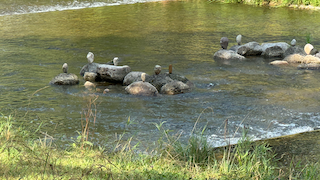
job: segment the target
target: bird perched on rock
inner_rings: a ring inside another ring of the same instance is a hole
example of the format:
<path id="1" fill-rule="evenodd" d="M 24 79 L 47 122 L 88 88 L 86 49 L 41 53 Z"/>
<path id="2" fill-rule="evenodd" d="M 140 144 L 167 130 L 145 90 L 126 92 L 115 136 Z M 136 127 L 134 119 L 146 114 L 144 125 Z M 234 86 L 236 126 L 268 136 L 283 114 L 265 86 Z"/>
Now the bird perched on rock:
<path id="1" fill-rule="evenodd" d="M 68 69 L 68 67 L 67 63 L 64 63 L 62 67 L 63 73 L 67 73 Z"/>
<path id="2" fill-rule="evenodd" d="M 90 51 L 87 55 L 88 63 L 93 63 L 94 59 L 94 54 L 91 52 Z"/>

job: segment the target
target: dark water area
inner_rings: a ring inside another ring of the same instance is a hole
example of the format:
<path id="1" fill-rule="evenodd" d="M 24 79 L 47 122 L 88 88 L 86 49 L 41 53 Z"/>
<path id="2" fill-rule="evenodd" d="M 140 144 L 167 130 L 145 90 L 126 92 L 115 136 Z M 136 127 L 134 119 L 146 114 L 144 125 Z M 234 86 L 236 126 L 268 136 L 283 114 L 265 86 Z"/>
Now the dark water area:
<path id="1" fill-rule="evenodd" d="M 297 45 L 304 46 L 308 35 L 312 36 L 312 44 L 320 50 L 319 23 L 320 12 L 285 8 L 256 7 L 237 4 L 221 4 L 204 1 L 169 1 L 134 3 L 134 1 L 113 2 L 109 1 L 38 1 L 33 3 L 21 0 L 13 4 L 0 2 L 0 64 L 2 68 L 0 84 L 0 105 L 2 113 L 15 115 L 17 123 L 36 128 L 42 122 L 42 130 L 57 138 L 63 137 L 67 139 L 76 136 L 81 129 L 81 119 L 90 93 L 84 87 L 82 78 L 78 86 L 49 86 L 50 80 L 61 72 L 62 63 L 68 62 L 70 72 L 79 75 L 80 70 L 87 62 L 86 56 L 89 51 L 95 53 L 95 62 L 104 63 L 118 56 L 121 60 L 120 65 L 129 65 L 133 71 L 143 71 L 149 74 L 153 74 L 153 67 L 157 64 L 162 66 L 163 71 L 167 71 L 169 64 L 173 65 L 173 72 L 184 75 L 196 85 L 192 92 L 173 96 L 149 97 L 139 97 L 126 94 L 123 86 L 112 84 L 97 86 L 101 89 L 109 88 L 110 92 L 106 94 L 98 93 L 96 123 L 94 129 L 94 137 L 96 141 L 113 138 L 115 133 L 121 133 L 125 131 L 134 136 L 137 140 L 151 142 L 157 139 L 159 134 L 155 125 L 165 121 L 164 128 L 179 132 L 185 137 L 189 135 L 196 121 L 199 128 L 206 126 L 208 130 L 208 139 L 215 147 L 225 144 L 225 122 L 228 121 L 227 129 L 230 142 L 236 142 L 241 135 L 241 128 L 245 126 L 253 138 L 261 139 L 313 130 L 320 125 L 319 109 L 320 71 L 300 70 L 294 67 L 276 67 L 268 64 L 272 59 L 253 57 L 243 61 L 217 61 L 213 59 L 213 53 L 220 49 L 219 40 L 224 36 L 229 38 L 229 46 L 236 44 L 235 37 L 242 33 L 244 43 L 252 41 L 263 42 L 290 42 L 294 37 L 297 41 Z M 127 126 L 129 116 L 132 124 Z"/>

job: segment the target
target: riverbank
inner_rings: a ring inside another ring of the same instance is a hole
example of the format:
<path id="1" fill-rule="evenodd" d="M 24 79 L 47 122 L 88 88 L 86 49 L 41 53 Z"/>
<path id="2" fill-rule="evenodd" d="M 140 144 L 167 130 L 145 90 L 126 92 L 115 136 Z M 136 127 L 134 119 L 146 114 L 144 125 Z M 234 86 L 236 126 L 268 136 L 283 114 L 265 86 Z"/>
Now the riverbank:
<path id="1" fill-rule="evenodd" d="M 264 141 L 252 143 L 247 137 L 245 132 L 240 143 L 236 145 L 223 148 L 210 148 L 207 143 L 206 138 L 202 138 L 204 131 L 200 131 L 197 134 L 190 137 L 187 143 L 180 142 L 178 136 L 170 135 L 169 130 L 162 128 L 162 124 L 156 125 L 161 135 L 154 148 L 142 150 L 137 144 L 132 144 L 132 137 L 125 139 L 120 135 L 117 141 L 111 143 L 105 142 L 109 145 L 101 146 L 94 145 L 94 142 L 89 142 L 85 137 L 87 131 L 82 131 L 77 139 L 74 139 L 67 148 L 60 148 L 58 140 L 45 133 L 41 132 L 41 127 L 35 130 L 27 129 L 21 126 L 13 125 L 11 116 L 2 116 L 0 124 L 0 177 L 4 179 L 318 179 L 320 176 L 319 169 L 319 165 L 308 158 L 303 161 L 294 159 L 286 164 L 283 160 L 283 154 L 275 154 L 274 149 L 278 149 L 268 146 Z"/>
<path id="2" fill-rule="evenodd" d="M 276 7 L 287 7 L 297 9 L 316 10 L 320 10 L 320 0 L 313 0 L 309 1 L 305 0 L 288 0 L 278 1 L 260 0 L 214 0 L 212 1 L 227 3 L 239 3 L 251 5 L 265 6 Z"/>

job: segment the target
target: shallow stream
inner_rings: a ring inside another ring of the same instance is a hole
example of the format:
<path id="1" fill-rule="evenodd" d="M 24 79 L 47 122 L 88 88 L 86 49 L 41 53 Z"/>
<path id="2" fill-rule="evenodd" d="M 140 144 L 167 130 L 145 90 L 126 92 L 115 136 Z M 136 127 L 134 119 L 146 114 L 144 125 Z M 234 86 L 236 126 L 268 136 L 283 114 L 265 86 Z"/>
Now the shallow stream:
<path id="1" fill-rule="evenodd" d="M 235 44 L 235 36 L 242 34 L 243 43 L 252 41 L 263 42 L 290 42 L 294 37 L 297 41 L 297 45 L 304 46 L 308 37 L 312 36 L 311 43 L 320 50 L 319 25 L 320 12 L 285 8 L 256 7 L 237 4 L 220 4 L 203 0 L 197 1 L 156 1 L 150 2 L 89 0 L 91 1 L 46 0 L 31 2 L 24 0 L 13 0 L 0 3 L 0 66 L 2 67 L 0 85 L 0 105 L 2 113 L 16 116 L 17 122 L 36 127 L 42 123 L 42 130 L 55 137 L 68 139 L 77 136 L 81 128 L 82 114 L 89 96 L 82 79 L 79 86 L 63 87 L 49 85 L 50 80 L 61 72 L 62 63 L 68 62 L 70 72 L 79 75 L 81 67 L 87 63 L 86 56 L 89 51 L 95 53 L 95 62 L 102 63 L 109 61 L 117 56 L 121 59 L 120 65 L 129 65 L 133 71 L 143 71 L 149 74 L 153 74 L 153 67 L 157 64 L 161 65 L 165 73 L 171 63 L 175 73 L 184 75 L 194 83 L 195 87 L 192 92 L 173 96 L 149 97 L 139 97 L 126 94 L 122 85 L 106 84 L 97 88 L 109 88 L 110 92 L 106 94 L 98 93 L 96 122 L 94 130 L 94 137 L 97 141 L 112 138 L 115 133 L 127 132 L 135 136 L 138 140 L 150 142 L 156 140 L 159 134 L 155 125 L 165 121 L 164 128 L 182 133 L 183 138 L 188 136 L 197 120 L 197 127 L 207 127 L 209 140 L 213 146 L 222 146 L 226 141 L 236 142 L 241 135 L 241 128 L 246 127 L 253 138 L 260 139 L 308 131 L 320 126 L 319 105 L 320 71 L 299 70 L 294 67 L 278 67 L 267 64 L 274 59 L 253 57 L 243 61 L 222 62 L 213 59 L 213 53 L 220 49 L 219 41 L 222 36 L 229 37 L 229 47 Z M 132 124 L 127 126 L 129 116 Z"/>

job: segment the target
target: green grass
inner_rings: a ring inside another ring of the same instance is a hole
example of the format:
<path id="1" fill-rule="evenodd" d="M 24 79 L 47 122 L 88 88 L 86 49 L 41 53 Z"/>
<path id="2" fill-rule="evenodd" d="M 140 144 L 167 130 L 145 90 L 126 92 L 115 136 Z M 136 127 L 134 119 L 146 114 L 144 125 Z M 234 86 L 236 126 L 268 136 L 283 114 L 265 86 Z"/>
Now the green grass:
<path id="1" fill-rule="evenodd" d="M 224 148 L 211 148 L 207 142 L 205 134 L 205 128 L 198 131 L 194 130 L 187 143 L 182 143 L 179 139 L 179 135 L 170 135 L 170 130 L 162 128 L 163 123 L 156 125 L 160 133 L 160 137 L 156 144 L 155 149 L 146 151 L 137 151 L 137 145 L 131 145 L 132 138 L 125 140 L 120 138 L 112 147 L 94 146 L 93 143 L 88 143 L 88 139 L 80 136 L 70 144 L 70 148 L 62 149 L 58 147 L 51 137 L 47 135 L 43 138 L 35 138 L 40 129 L 30 131 L 22 127 L 14 125 L 12 117 L 8 116 L 0 116 L 0 179 L 143 179 L 260 179 L 319 179 L 319 163 L 304 164 L 294 161 L 286 168 L 279 168 L 272 149 L 264 143 L 253 144 L 244 131 L 241 141 L 235 146 L 228 146 Z M 86 135 L 86 131 L 81 131 Z"/>

